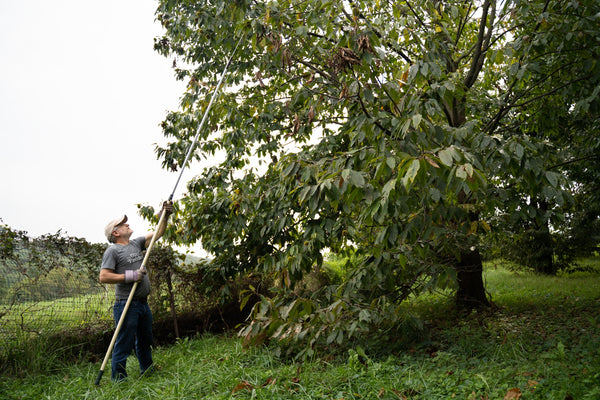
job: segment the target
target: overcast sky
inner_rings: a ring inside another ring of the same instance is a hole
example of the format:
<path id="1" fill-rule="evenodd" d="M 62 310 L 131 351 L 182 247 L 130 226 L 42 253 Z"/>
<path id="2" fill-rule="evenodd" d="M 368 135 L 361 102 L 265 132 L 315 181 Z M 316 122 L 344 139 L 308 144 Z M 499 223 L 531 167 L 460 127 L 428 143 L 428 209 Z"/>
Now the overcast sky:
<path id="1" fill-rule="evenodd" d="M 134 235 L 147 233 L 149 227 L 137 214 L 137 202 L 157 207 L 172 191 L 177 175 L 162 170 L 154 152 L 154 144 L 164 140 L 159 125 L 169 110 L 175 110 L 184 88 L 182 83 L 175 80 L 170 61 L 153 51 L 153 39 L 163 31 L 155 20 L 156 0 L 116 0 L 94 1 L 68 0 L 5 0 L 0 3 L 0 122 L 1 135 L 0 156 L 0 217 L 4 224 L 36 236 L 61 230 L 70 236 L 82 237 L 91 242 L 105 242 L 103 231 L 107 221 L 123 213 L 129 216 Z M 193 164 L 184 174 L 176 195 L 177 199 L 193 174 L 199 171 L 199 166 Z"/>

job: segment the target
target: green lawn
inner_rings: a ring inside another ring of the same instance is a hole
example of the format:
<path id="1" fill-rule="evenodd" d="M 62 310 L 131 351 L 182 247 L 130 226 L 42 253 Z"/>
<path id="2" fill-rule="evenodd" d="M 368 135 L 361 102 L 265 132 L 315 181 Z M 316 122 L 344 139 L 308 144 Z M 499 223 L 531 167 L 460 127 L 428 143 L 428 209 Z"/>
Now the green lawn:
<path id="1" fill-rule="evenodd" d="M 495 307 L 492 312 L 473 313 L 467 319 L 452 312 L 450 298 L 442 296 L 426 296 L 414 302 L 414 308 L 421 312 L 429 329 L 421 341 L 404 351 L 386 351 L 363 358 L 353 349 L 335 358 L 324 357 L 303 363 L 282 362 L 267 347 L 244 349 L 238 338 L 206 335 L 155 350 L 155 361 L 163 367 L 154 376 L 139 378 L 135 358 L 129 358 L 130 381 L 120 384 L 109 382 L 109 367 L 99 388 L 94 385 L 100 363 L 83 363 L 65 366 L 61 372 L 43 376 L 4 377 L 0 382 L 0 398 L 5 399 L 200 399 L 461 399 L 471 400 L 492 399 L 600 399 L 600 275 L 587 274 L 555 278 L 513 273 L 501 268 L 486 270 L 485 279 Z"/>

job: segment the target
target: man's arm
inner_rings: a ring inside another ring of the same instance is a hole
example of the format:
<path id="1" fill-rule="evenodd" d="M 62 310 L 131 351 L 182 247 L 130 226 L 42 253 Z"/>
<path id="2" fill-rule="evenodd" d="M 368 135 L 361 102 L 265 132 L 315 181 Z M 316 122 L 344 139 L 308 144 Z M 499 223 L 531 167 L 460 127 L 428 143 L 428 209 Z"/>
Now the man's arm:
<path id="1" fill-rule="evenodd" d="M 106 284 L 111 284 L 124 283 L 125 281 L 125 275 L 123 274 L 119 274 L 115 273 L 112 269 L 104 268 L 99 271 L 101 272 L 100 273 L 99 278 L 101 283 Z"/>
<path id="2" fill-rule="evenodd" d="M 126 283 L 138 282 L 142 280 L 146 272 L 140 269 L 138 270 L 129 270 L 125 271 L 125 274 L 120 274 L 116 273 L 112 270 L 107 268 L 101 268 L 99 278 L 101 283 L 111 284 Z"/>
<path id="3" fill-rule="evenodd" d="M 173 213 L 173 207 L 172 202 L 164 202 L 163 207 L 159 215 L 160 217 L 161 213 L 166 213 L 165 216 L 155 232 L 151 232 L 145 235 L 145 248 L 148 248 L 152 239 L 152 238 L 156 233 L 156 240 L 158 240 L 164 233 L 166 229 L 168 217 Z"/>

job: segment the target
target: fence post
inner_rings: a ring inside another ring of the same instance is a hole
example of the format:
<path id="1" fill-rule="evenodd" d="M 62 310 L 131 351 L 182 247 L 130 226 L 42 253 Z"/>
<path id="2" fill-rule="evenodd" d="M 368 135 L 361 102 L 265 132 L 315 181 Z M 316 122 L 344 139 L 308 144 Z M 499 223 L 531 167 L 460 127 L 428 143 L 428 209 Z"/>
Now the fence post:
<path id="1" fill-rule="evenodd" d="M 173 319 L 174 329 L 176 338 L 180 338 L 178 326 L 177 314 L 176 314 L 174 297 L 172 285 L 171 274 L 171 265 L 167 269 L 166 277 L 169 296 L 170 305 L 171 311 L 171 315 Z"/>

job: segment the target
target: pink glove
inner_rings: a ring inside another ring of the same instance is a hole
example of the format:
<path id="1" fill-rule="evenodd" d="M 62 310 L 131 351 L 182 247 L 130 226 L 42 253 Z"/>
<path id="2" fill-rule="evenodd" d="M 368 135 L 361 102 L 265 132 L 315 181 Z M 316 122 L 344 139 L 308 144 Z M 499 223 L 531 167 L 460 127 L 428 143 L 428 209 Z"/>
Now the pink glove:
<path id="1" fill-rule="evenodd" d="M 137 282 L 141 281 L 146 273 L 146 271 L 140 268 L 141 269 L 135 270 L 126 270 L 125 273 L 125 283 L 128 283 Z"/>

